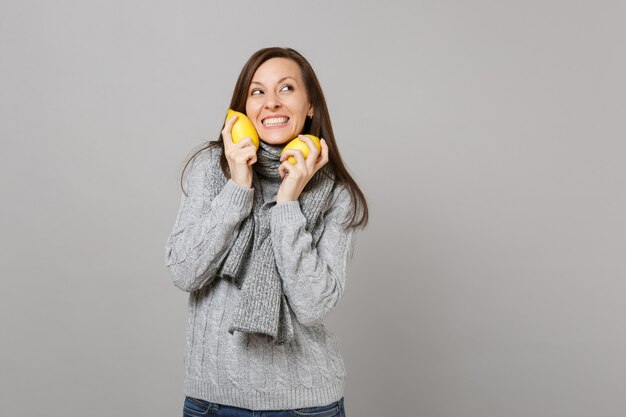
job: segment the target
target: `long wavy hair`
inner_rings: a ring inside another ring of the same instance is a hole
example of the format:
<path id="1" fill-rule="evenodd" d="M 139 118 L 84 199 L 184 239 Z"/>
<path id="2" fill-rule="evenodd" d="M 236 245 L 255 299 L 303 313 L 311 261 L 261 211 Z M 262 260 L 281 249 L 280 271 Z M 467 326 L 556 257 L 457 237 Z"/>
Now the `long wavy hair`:
<path id="1" fill-rule="evenodd" d="M 347 227 L 354 227 L 365 228 L 368 222 L 368 209 L 365 196 L 349 173 L 340 155 L 333 131 L 330 117 L 322 89 L 313 69 L 308 61 L 298 52 L 292 48 L 271 47 L 261 49 L 254 53 L 245 64 L 242 69 L 235 86 L 229 108 L 239 112 L 245 113 L 248 90 L 256 70 L 266 61 L 272 58 L 287 58 L 297 63 L 300 69 L 308 97 L 314 109 L 314 114 L 312 118 L 307 118 L 301 134 L 311 134 L 320 138 L 324 138 L 327 143 L 329 151 L 329 164 L 334 172 L 336 181 L 344 184 L 350 193 L 352 201 L 352 212 Z M 221 147 L 220 167 L 226 178 L 230 178 L 227 160 L 224 153 L 224 144 L 221 131 L 225 127 L 223 122 L 218 141 L 210 141 L 206 143 L 192 155 L 185 165 L 181 174 L 181 189 L 187 195 L 183 187 L 183 180 L 187 166 L 192 162 L 199 153 L 212 147 Z"/>

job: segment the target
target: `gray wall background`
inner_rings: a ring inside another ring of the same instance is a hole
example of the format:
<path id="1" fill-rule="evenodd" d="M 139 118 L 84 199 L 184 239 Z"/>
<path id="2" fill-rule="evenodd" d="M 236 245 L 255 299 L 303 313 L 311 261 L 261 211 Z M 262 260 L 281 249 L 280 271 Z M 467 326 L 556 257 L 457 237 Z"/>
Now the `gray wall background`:
<path id="1" fill-rule="evenodd" d="M 238 74 L 247 57 L 261 47 L 277 45 L 295 47 L 311 61 L 325 90 L 341 152 L 369 200 L 371 223 L 359 236 L 345 296 L 330 316 L 326 326 L 338 336 L 348 371 L 346 410 L 350 417 L 401 416 L 622 416 L 626 407 L 626 311 L 625 218 L 626 38 L 624 2 L 510 1 L 303 2 L 121 1 L 1 1 L 0 12 L 0 116 L 2 193 L 0 415 L 181 416 L 187 294 L 173 287 L 164 264 L 164 246 L 180 203 L 179 173 L 192 149 L 217 136 Z"/>

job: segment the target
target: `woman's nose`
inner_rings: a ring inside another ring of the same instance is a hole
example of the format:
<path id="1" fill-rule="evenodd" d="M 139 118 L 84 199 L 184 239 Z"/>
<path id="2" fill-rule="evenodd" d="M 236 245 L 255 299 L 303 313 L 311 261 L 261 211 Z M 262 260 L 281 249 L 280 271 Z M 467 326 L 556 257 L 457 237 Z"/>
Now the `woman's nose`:
<path id="1" fill-rule="evenodd" d="M 270 109 L 274 109 L 280 106 L 280 103 L 276 94 L 270 93 L 269 92 L 266 96 L 265 104 L 266 108 Z"/>

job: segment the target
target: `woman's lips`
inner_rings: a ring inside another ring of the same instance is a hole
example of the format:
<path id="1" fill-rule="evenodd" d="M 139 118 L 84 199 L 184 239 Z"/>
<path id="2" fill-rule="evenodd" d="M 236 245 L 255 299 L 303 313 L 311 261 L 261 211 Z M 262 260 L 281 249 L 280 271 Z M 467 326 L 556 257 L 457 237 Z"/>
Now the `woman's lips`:
<path id="1" fill-rule="evenodd" d="M 288 122 L 286 123 L 282 123 L 282 124 L 266 126 L 264 125 L 262 126 L 266 129 L 275 129 L 282 128 L 286 126 L 287 126 Z"/>
<path id="2" fill-rule="evenodd" d="M 288 116 L 284 115 L 272 115 L 274 116 L 269 116 L 263 119 L 261 122 L 262 125 L 267 128 L 271 128 L 278 127 L 278 128 L 283 127 L 288 123 L 290 119 Z"/>
<path id="3" fill-rule="evenodd" d="M 263 123 L 261 123 L 262 126 L 267 129 L 272 129 L 281 128 L 286 126 L 289 124 L 289 120 L 285 121 L 287 122 L 277 123 L 272 123 L 267 125 Z"/>

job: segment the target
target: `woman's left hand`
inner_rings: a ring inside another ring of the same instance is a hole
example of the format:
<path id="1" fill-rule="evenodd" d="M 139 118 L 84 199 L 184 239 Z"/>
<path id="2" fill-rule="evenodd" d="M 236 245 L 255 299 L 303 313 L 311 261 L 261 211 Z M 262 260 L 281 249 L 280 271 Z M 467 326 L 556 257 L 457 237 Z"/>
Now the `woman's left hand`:
<path id="1" fill-rule="evenodd" d="M 299 139 L 304 141 L 309 148 L 309 153 L 306 160 L 301 151 L 297 149 L 290 149 L 284 152 L 280 160 L 283 161 L 278 169 L 283 180 L 277 193 L 276 202 L 278 203 L 297 200 L 308 182 L 320 168 L 321 168 L 329 161 L 328 154 L 328 146 L 322 137 L 320 141 L 321 153 L 317 148 L 311 139 L 304 135 L 299 135 Z M 297 161 L 296 165 L 291 164 L 287 159 L 292 155 Z"/>

